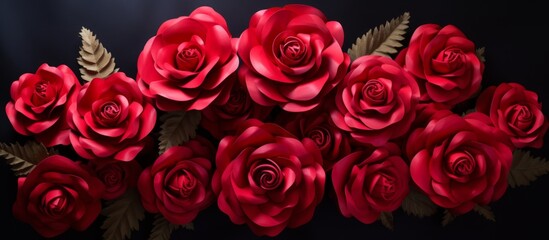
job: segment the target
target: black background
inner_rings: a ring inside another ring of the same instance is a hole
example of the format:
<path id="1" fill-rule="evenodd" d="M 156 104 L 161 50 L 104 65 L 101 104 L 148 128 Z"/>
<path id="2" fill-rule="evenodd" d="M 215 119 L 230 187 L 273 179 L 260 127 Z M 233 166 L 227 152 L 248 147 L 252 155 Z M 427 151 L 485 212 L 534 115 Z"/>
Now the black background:
<path id="1" fill-rule="evenodd" d="M 96 0 L 82 1 L 66 0 L 30 1 L 2 0 L 0 4 L 1 28 L 1 53 L 0 106 L 2 110 L 9 99 L 9 86 L 23 73 L 34 73 L 43 62 L 55 66 L 66 64 L 78 75 L 77 57 L 80 44 L 79 32 L 82 26 L 91 29 L 116 59 L 117 66 L 129 76 L 135 77 L 137 58 L 147 40 L 154 35 L 162 22 L 175 17 L 186 15 L 199 6 L 209 5 L 224 16 L 234 37 L 238 37 L 248 24 L 249 19 L 254 12 L 265 8 L 292 3 L 303 3 L 315 6 L 325 13 L 329 19 L 339 21 L 343 26 L 345 33 L 344 50 L 367 30 L 407 11 L 411 14 L 410 28 L 405 45 L 415 27 L 425 23 L 454 24 L 479 46 L 485 46 L 487 62 L 484 74 L 483 87 L 504 82 L 519 82 L 528 89 L 538 92 L 541 102 L 549 103 L 547 88 L 549 59 L 548 40 L 543 36 L 547 31 L 546 9 L 539 3 L 520 1 L 487 3 L 460 1 L 355 1 L 346 0 L 328 1 L 224 0 L 210 1 Z M 286 229 L 276 239 L 500 239 L 504 237 L 520 236 L 524 239 L 548 239 L 547 228 L 549 224 L 549 176 L 543 176 L 529 186 L 509 189 L 501 199 L 491 205 L 496 217 L 496 222 L 491 222 L 472 212 L 459 217 L 445 228 L 441 226 L 442 211 L 433 217 L 419 218 L 407 215 L 400 210 L 395 211 L 395 231 L 387 230 L 378 222 L 366 226 L 353 218 L 345 218 L 339 212 L 336 203 L 326 195 L 309 223 L 296 229 Z M 234 225 L 214 204 L 195 219 L 195 231 L 180 230 L 171 235 L 175 239 L 257 239 L 246 225 Z M 10 211 L 16 195 L 16 180 L 6 164 L 0 163 L 0 239 L 15 234 L 23 239 L 37 239 L 41 238 L 30 226 L 15 219 Z M 99 227 L 104 218 L 100 217 L 88 230 L 81 232 L 70 230 L 55 239 L 100 239 L 102 232 Z M 13 130 L 4 112 L 0 110 L 0 141 L 8 143 L 26 140 Z M 134 239 L 146 239 L 151 228 L 152 216 L 148 215 L 141 225 L 141 231 L 134 233 Z M 543 149 L 533 149 L 532 154 L 547 158 L 549 151 L 549 142 Z M 543 111 L 549 117 L 549 108 L 544 104 Z"/>

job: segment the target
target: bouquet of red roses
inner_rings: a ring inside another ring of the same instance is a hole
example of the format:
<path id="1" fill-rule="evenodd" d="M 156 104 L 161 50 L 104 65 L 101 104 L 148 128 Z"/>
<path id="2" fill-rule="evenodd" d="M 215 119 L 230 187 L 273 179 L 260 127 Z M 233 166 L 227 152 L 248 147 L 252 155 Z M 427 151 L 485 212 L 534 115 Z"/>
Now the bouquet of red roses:
<path id="1" fill-rule="evenodd" d="M 105 239 L 124 239 L 137 229 L 146 212 L 156 214 L 150 239 L 165 239 L 179 226 L 192 227 L 192 222 L 201 211 L 215 204 L 234 224 L 247 224 L 256 235 L 276 236 L 286 228 L 296 228 L 310 221 L 318 204 L 328 192 L 333 193 L 341 214 L 367 224 L 380 220 L 385 226 L 392 228 L 392 212 L 400 208 L 409 214 L 421 217 L 432 215 L 444 208 L 444 225 L 456 216 L 474 210 L 491 220 L 493 216 L 488 205 L 502 197 L 509 186 L 522 186 L 549 172 L 549 162 L 532 156 L 525 149 L 542 147 L 549 123 L 542 112 L 537 94 L 515 82 L 481 88 L 485 61 L 483 48 L 479 48 L 453 25 L 424 24 L 414 30 L 409 40 L 405 41 L 410 15 L 406 13 L 367 32 L 346 52 L 342 50 L 344 30 L 338 22 L 329 20 L 319 9 L 305 5 L 288 5 L 258 11 L 251 18 L 247 29 L 234 39 L 223 16 L 210 7 L 199 7 L 189 15 L 167 20 L 147 42 L 137 60 L 138 74 L 133 77 L 116 68 L 115 60 L 90 30 L 81 28 L 82 44 L 78 59 L 81 81 L 69 67 L 44 64 L 34 73 L 25 73 L 10 86 L 11 101 L 4 108 L 13 128 L 20 134 L 34 138 L 25 143 L 0 143 L 0 153 L 19 177 L 17 197 L 13 207 L 13 216 L 31 225 L 43 237 L 54 237 L 71 228 L 85 231 L 101 213 L 107 217 L 103 225 Z M 473 109 L 463 109 L 469 103 L 476 105 Z"/>

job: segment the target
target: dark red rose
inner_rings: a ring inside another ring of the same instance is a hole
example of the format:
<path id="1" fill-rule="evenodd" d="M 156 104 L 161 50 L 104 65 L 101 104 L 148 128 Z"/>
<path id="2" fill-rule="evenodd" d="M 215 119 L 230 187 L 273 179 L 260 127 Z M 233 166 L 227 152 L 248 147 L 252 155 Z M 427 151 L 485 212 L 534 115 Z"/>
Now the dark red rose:
<path id="1" fill-rule="evenodd" d="M 268 106 L 280 105 L 285 111 L 296 112 L 303 112 L 318 106 L 320 101 L 340 82 L 347 70 L 350 60 L 349 56 L 341 50 L 344 35 L 342 27 L 339 22 L 329 21 L 321 11 L 310 6 L 293 4 L 282 7 L 275 7 L 258 11 L 252 16 L 248 28 L 241 34 L 238 46 L 238 53 L 244 63 L 239 70 L 240 79 L 247 88 L 253 100 L 261 105 Z"/>
<path id="2" fill-rule="evenodd" d="M 417 79 L 421 90 L 422 90 L 421 101 L 432 101 L 442 103 L 450 107 L 455 105 L 468 99 L 476 93 L 480 88 L 484 66 L 483 62 L 477 57 L 474 43 L 465 36 L 459 29 L 452 25 L 448 25 L 443 27 L 435 24 L 426 24 L 418 27 L 414 32 L 411 38 L 408 48 L 402 50 L 399 54 L 396 59 L 399 63 Z"/>
<path id="3" fill-rule="evenodd" d="M 145 96 L 152 98 L 159 109 L 164 111 L 187 110 L 202 110 L 213 102 L 223 103 L 227 101 L 232 83 L 230 75 L 236 72 L 239 64 L 239 60 L 236 54 L 236 40 L 232 40 L 226 21 L 222 16 L 210 7 L 199 7 L 188 16 L 183 16 L 166 21 L 160 26 L 156 35 L 148 40 L 138 59 L 138 78 L 139 87 Z"/>
<path id="4" fill-rule="evenodd" d="M 489 87 L 481 94 L 477 100 L 476 110 L 489 115 L 493 124 L 509 136 L 513 144 L 517 148 L 529 147 L 540 148 L 543 146 L 543 138 L 549 127 L 549 122 L 545 117 L 541 108 L 541 103 L 538 102 L 538 95 L 534 92 L 527 90 L 521 85 L 517 83 L 503 83 L 496 87 L 494 86 Z"/>
<path id="5" fill-rule="evenodd" d="M 69 127 L 65 118 L 66 112 L 70 104 L 75 101 L 76 95 L 80 89 L 80 84 L 77 78 L 70 68 L 65 65 L 61 65 L 57 67 L 52 67 L 47 64 L 42 64 L 38 69 L 35 74 L 30 73 L 26 73 L 20 76 L 19 80 L 14 81 L 11 86 L 10 92 L 12 100 L 6 104 L 6 113 L 9 120 L 16 131 L 22 135 L 31 136 L 35 136 L 37 140 L 47 146 L 60 145 L 69 145 Z"/>
<path id="6" fill-rule="evenodd" d="M 152 166 L 146 168 L 139 177 L 138 186 L 143 206 L 148 212 L 161 214 L 170 222 L 174 224 L 187 224 L 194 220 L 198 213 L 209 206 L 212 202 L 214 198 L 210 185 L 213 156 L 215 150 L 210 142 L 200 137 L 198 137 L 183 144 L 183 146 L 174 146 L 169 148 L 155 160 Z"/>
<path id="7" fill-rule="evenodd" d="M 262 122 L 254 119 L 242 123 L 236 135 L 223 138 L 220 142 L 216 157 L 216 168 L 212 182 L 212 188 L 218 198 L 218 205 L 221 211 L 228 215 L 234 224 L 247 224 L 256 235 L 276 236 L 287 227 L 294 228 L 302 225 L 311 220 L 315 209 L 321 200 L 324 192 L 325 173 L 322 167 L 322 159 L 319 149 L 313 141 L 307 138 L 300 140 L 276 124 Z"/>
<path id="8" fill-rule="evenodd" d="M 145 143 L 145 139 L 154 127 L 156 120 L 156 109 L 147 101 L 139 90 L 135 81 L 121 72 L 117 72 L 104 79 L 97 78 L 85 84 L 78 95 L 77 102 L 70 107 L 67 116 L 68 121 L 71 128 L 70 141 L 75 151 L 82 157 L 87 159 L 104 158 L 111 158 L 122 161 L 131 161 L 142 150 Z"/>
<path id="9" fill-rule="evenodd" d="M 371 144 L 377 146 L 382 146 L 390 140 L 402 136 L 407 132 L 415 118 L 416 105 L 419 99 L 419 89 L 415 80 L 392 59 L 380 56 L 368 55 L 356 59 L 352 64 L 351 69 L 338 89 L 335 99 L 336 107 L 331 110 L 331 117 L 336 126 L 345 131 L 349 131 L 353 139 L 364 144 Z"/>
<path id="10" fill-rule="evenodd" d="M 402 202 L 409 192 L 409 182 L 410 176 L 408 166 L 400 156 L 400 149 L 396 144 L 388 143 L 383 147 L 357 151 L 346 156 L 334 165 L 332 173 L 332 182 L 337 197 L 339 208 L 342 214 L 347 217 L 354 217 L 366 224 L 372 223 L 377 220 L 381 212 L 391 212 L 399 208 Z"/>
<path id="11" fill-rule="evenodd" d="M 233 135 L 238 124 L 239 123 L 251 118 L 255 118 L 263 121 L 270 113 L 273 107 L 268 107 L 262 106 L 254 102 L 250 97 L 246 89 L 238 84 L 235 84 L 231 90 L 229 99 L 225 104 L 217 105 L 212 104 L 201 112 L 201 126 L 216 138 L 220 139 L 227 135 Z"/>
<path id="12" fill-rule="evenodd" d="M 90 169 L 81 164 L 59 155 L 53 155 L 41 161 L 26 177 L 22 177 L 18 179 L 18 190 L 15 202 L 13 206 L 13 213 L 16 218 L 31 225 L 38 233 L 44 237 L 53 237 L 63 233 L 70 228 L 80 231 L 86 230 L 94 221 L 101 211 L 101 197 L 105 188 L 102 182 L 97 178 Z"/>
<path id="13" fill-rule="evenodd" d="M 137 180 L 142 170 L 139 164 L 135 160 L 127 162 L 112 160 L 102 160 L 98 161 L 90 162 L 93 169 L 98 177 L 105 185 L 105 189 L 102 198 L 106 200 L 113 200 L 123 195 L 127 189 L 135 187 L 137 184 Z"/>
<path id="14" fill-rule="evenodd" d="M 406 146 L 408 158 L 411 160 L 410 167 L 411 176 L 416 185 L 436 204 L 456 214 L 462 214 L 468 212 L 476 205 L 486 205 L 502 197 L 508 186 L 507 178 L 510 170 L 512 159 L 512 150 L 507 136 L 492 125 L 489 118 L 481 113 L 471 113 L 464 117 L 449 113 L 449 111 L 441 111 L 435 114 L 425 128 L 419 128 L 414 131 L 409 138 Z"/>
<path id="15" fill-rule="evenodd" d="M 323 158 L 323 168 L 327 171 L 331 171 L 333 164 L 351 152 L 351 139 L 347 132 L 343 131 L 334 125 L 330 117 L 330 113 L 322 108 L 317 108 L 314 110 L 301 113 L 293 113 L 283 112 L 276 121 L 285 129 L 297 137 L 298 139 L 309 138 L 313 140 L 320 150 Z"/>

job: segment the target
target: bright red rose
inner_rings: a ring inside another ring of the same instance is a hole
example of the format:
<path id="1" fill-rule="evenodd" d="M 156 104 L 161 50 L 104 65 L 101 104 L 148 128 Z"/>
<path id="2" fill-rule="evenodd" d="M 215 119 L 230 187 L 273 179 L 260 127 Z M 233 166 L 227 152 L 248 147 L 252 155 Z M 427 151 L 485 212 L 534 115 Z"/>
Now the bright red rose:
<path id="1" fill-rule="evenodd" d="M 322 158 L 319 150 L 314 142 L 307 138 L 300 140 L 276 124 L 266 123 L 254 119 L 243 122 L 236 135 L 223 138 L 220 142 L 216 157 L 216 168 L 212 182 L 212 188 L 218 198 L 218 205 L 221 211 L 228 215 L 234 224 L 247 224 L 256 235 L 276 236 L 287 227 L 293 228 L 303 225 L 312 219 L 315 208 L 321 200 L 324 192 L 325 173 L 322 167 Z"/>
<path id="2" fill-rule="evenodd" d="M 417 79 L 421 90 L 422 90 L 421 101 L 432 101 L 442 103 L 451 107 L 468 99 L 477 92 L 480 88 L 484 66 L 483 62 L 477 57 L 474 43 L 469 40 L 459 29 L 452 25 L 448 25 L 443 27 L 435 24 L 425 24 L 417 28 L 412 35 L 408 48 L 402 50 L 399 54 L 396 59 L 399 63 Z"/>
<path id="3" fill-rule="evenodd" d="M 348 131 L 355 140 L 361 143 L 382 146 L 390 140 L 402 136 L 407 132 L 415 118 L 416 106 L 419 100 L 419 89 L 415 80 L 392 59 L 380 56 L 368 55 L 356 59 L 352 64 L 351 69 L 338 89 L 335 99 L 336 107 L 331 110 L 331 117 L 336 126 L 343 130 Z"/>
<path id="4" fill-rule="evenodd" d="M 187 110 L 202 110 L 215 101 L 222 103 L 227 101 L 232 83 L 230 75 L 236 71 L 239 64 L 239 60 L 236 54 L 236 40 L 232 40 L 226 21 L 221 15 L 209 7 L 199 7 L 188 16 L 183 16 L 166 21 L 160 26 L 156 35 L 148 40 L 138 59 L 138 78 L 139 87 L 145 96 L 152 98 L 159 109 L 164 111 Z"/>
<path id="5" fill-rule="evenodd" d="M 212 144 L 202 138 L 198 137 L 187 142 L 182 146 L 174 146 L 169 148 L 157 158 L 153 165 L 145 169 L 139 177 L 138 186 L 143 206 L 148 212 L 155 213 L 159 212 L 170 222 L 174 224 L 186 224 L 194 220 L 198 213 L 209 206 L 212 202 L 214 198 L 210 185 L 213 156 L 214 150 Z"/>
<path id="6" fill-rule="evenodd" d="M 78 95 L 77 102 L 70 107 L 67 113 L 67 119 L 72 130 L 70 134 L 70 142 L 76 152 L 82 157 L 87 159 L 104 158 L 111 158 L 122 161 L 131 161 L 142 150 L 145 143 L 145 139 L 154 127 L 156 120 L 156 109 L 147 101 L 139 90 L 135 81 L 121 72 L 117 72 L 104 79 L 96 78 L 84 85 Z"/>
<path id="7" fill-rule="evenodd" d="M 112 160 L 103 160 L 99 161 L 90 162 L 92 168 L 95 172 L 97 176 L 105 185 L 105 189 L 102 198 L 106 200 L 113 200 L 123 195 L 127 189 L 135 187 L 137 184 L 137 180 L 142 170 L 139 164 L 135 160 L 127 162 Z"/>
<path id="8" fill-rule="evenodd" d="M 94 221 L 101 211 L 101 197 L 105 188 L 102 182 L 97 178 L 90 169 L 81 164 L 59 155 L 53 155 L 41 161 L 26 177 L 22 177 L 18 179 L 18 190 L 15 202 L 13 206 L 13 213 L 16 218 L 31 225 L 39 234 L 45 237 L 53 237 L 63 233 L 71 228 L 81 231 L 86 230 Z"/>
<path id="9" fill-rule="evenodd" d="M 342 26 L 338 22 L 328 21 L 323 13 L 317 9 L 310 6 L 296 4 L 262 10 L 255 13 L 250 20 L 249 27 L 241 34 L 238 46 L 238 53 L 244 63 L 239 70 L 240 79 L 247 88 L 253 100 L 261 105 L 268 106 L 280 105 L 285 111 L 296 112 L 303 112 L 318 106 L 320 101 L 340 82 L 347 70 L 350 60 L 349 56 L 341 50 L 344 36 Z"/>
<path id="10" fill-rule="evenodd" d="M 411 176 L 416 185 L 436 204 L 456 214 L 462 214 L 468 212 L 476 205 L 486 205 L 502 197 L 508 186 L 507 178 L 510 170 L 512 159 L 512 150 L 507 136 L 491 124 L 490 120 L 486 115 L 479 113 L 473 113 L 463 117 L 445 111 L 441 111 L 435 114 L 425 128 L 419 128 L 414 131 L 409 138 L 406 147 L 408 158 L 411 162 L 410 167 Z"/>
<path id="11" fill-rule="evenodd" d="M 250 97 L 246 89 L 238 84 L 232 87 L 229 99 L 225 104 L 217 105 L 212 104 L 201 112 L 201 121 L 200 125 L 216 138 L 220 139 L 227 135 L 233 135 L 236 130 L 236 127 L 239 123 L 251 118 L 263 120 L 270 114 L 272 107 L 268 107 L 262 106 L 254 102 Z"/>
<path id="12" fill-rule="evenodd" d="M 539 148 L 543 147 L 543 138 L 549 127 L 549 122 L 545 117 L 541 109 L 541 103 L 538 102 L 538 95 L 534 92 L 527 90 L 521 85 L 517 83 L 503 83 L 496 87 L 491 86 L 484 91 L 477 100 L 476 110 L 489 115 L 493 124 L 509 136 L 514 146 L 518 148 L 528 147 Z"/>
<path id="13" fill-rule="evenodd" d="M 332 173 L 332 182 L 337 198 L 339 207 L 342 214 L 347 217 L 354 217 L 366 224 L 372 223 L 377 220 L 381 212 L 391 212 L 399 208 L 402 202 L 409 192 L 409 180 L 410 178 L 408 166 L 400 156 L 400 149 L 396 144 L 388 143 L 383 147 L 375 148 L 354 152 L 346 156 L 334 165 Z"/>
<path id="14" fill-rule="evenodd" d="M 7 103 L 6 108 L 6 113 L 9 120 L 16 131 L 21 134 L 28 136 L 35 136 L 37 140 L 47 146 L 60 145 L 69 145 L 69 127 L 65 118 L 68 106 L 74 102 L 77 94 L 80 89 L 80 84 L 77 78 L 70 68 L 65 65 L 61 65 L 57 67 L 52 67 L 47 64 L 42 64 L 38 69 L 35 74 L 27 73 L 20 76 L 19 80 L 13 82 L 10 90 L 12 101 Z"/>

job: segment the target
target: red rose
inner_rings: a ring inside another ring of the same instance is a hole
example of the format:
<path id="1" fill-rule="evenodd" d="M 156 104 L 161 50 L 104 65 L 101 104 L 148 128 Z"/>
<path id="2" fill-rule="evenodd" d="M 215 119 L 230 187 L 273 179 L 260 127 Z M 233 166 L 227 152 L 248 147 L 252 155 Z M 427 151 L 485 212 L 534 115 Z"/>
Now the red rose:
<path id="1" fill-rule="evenodd" d="M 276 124 L 263 123 L 254 119 L 242 123 L 240 130 L 236 136 L 227 136 L 220 141 L 216 157 L 216 170 L 213 177 L 212 184 L 213 190 L 218 197 L 218 205 L 221 211 L 228 215 L 234 224 L 247 224 L 256 235 L 276 236 L 287 227 L 294 228 L 305 224 L 312 218 L 315 208 L 321 200 L 324 192 L 325 173 L 322 167 L 322 158 L 319 150 L 313 141 L 307 138 L 301 141 Z"/>
<path id="2" fill-rule="evenodd" d="M 440 110 L 431 120 L 425 128 L 416 129 L 409 138 L 406 146 L 408 158 L 411 159 L 410 168 L 411 176 L 416 185 L 436 204 L 451 211 L 456 214 L 462 214 L 468 212 L 476 205 L 486 205 L 500 198 L 505 192 L 508 184 L 507 179 L 510 170 L 512 159 L 512 150 L 504 133 L 492 126 L 488 117 L 480 113 L 473 113 L 463 117 Z"/>
<path id="3" fill-rule="evenodd" d="M 340 130 L 332 121 L 328 112 L 321 108 L 317 108 L 316 110 L 300 113 L 282 113 L 277 121 L 285 129 L 296 136 L 298 139 L 309 138 L 313 140 L 320 150 L 323 160 L 323 167 L 326 171 L 330 171 L 334 163 L 335 163 L 351 152 L 351 140 L 347 133 L 347 132 Z"/>
<path id="4" fill-rule="evenodd" d="M 211 172 L 213 156 L 213 146 L 205 139 L 198 137 L 189 141 L 182 146 L 176 146 L 168 148 L 164 153 L 160 155 L 152 165 L 144 170 L 139 177 L 138 186 L 143 206 L 148 212 L 155 213 L 159 212 L 170 222 L 174 224 L 186 224 L 194 220 L 198 213 L 209 206 L 214 199 L 210 186 Z"/>
<path id="5" fill-rule="evenodd" d="M 38 69 L 35 74 L 27 73 L 20 76 L 19 80 L 13 82 L 11 86 L 11 95 L 12 101 L 7 103 L 6 108 L 7 117 L 17 132 L 28 136 L 33 135 L 42 143 L 47 146 L 59 145 L 69 145 L 69 129 L 65 117 L 68 106 L 74 102 L 76 95 L 80 88 L 80 84 L 71 69 L 65 65 L 61 65 L 57 67 L 52 67 L 47 64 L 42 64 Z"/>
<path id="6" fill-rule="evenodd" d="M 354 61 L 349 72 L 337 91 L 335 99 L 336 107 L 331 110 L 331 117 L 336 126 L 351 133 L 352 137 L 358 142 L 377 146 L 381 146 L 390 140 L 402 136 L 407 132 L 415 118 L 415 112 L 419 97 L 419 90 L 416 81 L 392 59 L 380 56 L 369 55 L 358 58 Z"/>
<path id="7" fill-rule="evenodd" d="M 341 212 L 344 216 L 349 217 L 353 216 L 363 223 L 368 224 L 377 220 L 381 212 L 390 212 L 399 208 L 402 202 L 409 192 L 409 168 L 400 156 L 400 149 L 396 144 L 388 143 L 383 147 L 354 152 L 345 157 L 335 164 L 332 173 L 332 182 L 338 200 L 338 204 Z"/>
<path id="8" fill-rule="evenodd" d="M 101 211 L 101 202 L 100 200 L 104 190 L 104 186 L 102 182 L 94 176 L 91 170 L 78 163 L 59 155 L 53 155 L 41 161 L 26 177 L 22 177 L 18 179 L 18 190 L 15 202 L 13 206 L 13 213 L 16 218 L 31 225 L 40 235 L 50 238 L 59 235 L 71 228 L 81 231 L 86 230 L 94 221 Z"/>
<path id="9" fill-rule="evenodd" d="M 269 106 L 280 105 L 284 110 L 292 112 L 301 112 L 309 110 L 317 106 L 322 99 L 340 82 L 347 70 L 350 60 L 349 56 L 341 50 L 344 34 L 340 23 L 333 21 L 328 21 L 322 12 L 315 8 L 305 5 L 287 5 L 281 8 L 276 7 L 258 11 L 252 17 L 248 28 L 241 34 L 238 49 L 238 53 L 244 63 L 240 68 L 239 73 L 253 100 L 262 105 Z"/>
<path id="10" fill-rule="evenodd" d="M 211 105 L 203 110 L 201 113 L 201 121 L 200 125 L 216 138 L 220 139 L 227 135 L 231 135 L 235 132 L 237 124 L 251 118 L 255 118 L 263 121 L 270 113 L 273 107 L 267 107 L 256 104 L 250 97 L 246 89 L 237 84 L 232 87 L 229 99 L 225 104 L 217 105 Z"/>
<path id="11" fill-rule="evenodd" d="M 514 146 L 518 148 L 528 147 L 541 148 L 543 144 L 543 138 L 549 126 L 549 122 L 545 117 L 541 109 L 541 103 L 538 102 L 538 95 L 534 92 L 526 90 L 523 86 L 517 83 L 501 83 L 498 87 L 492 86 L 486 89 L 477 100 L 476 110 L 489 115 L 493 124 L 509 136 Z"/>
<path id="12" fill-rule="evenodd" d="M 138 83 L 143 94 L 155 100 L 156 106 L 162 111 L 189 110 L 201 110 L 215 101 L 222 103 L 227 101 L 232 83 L 230 76 L 238 68 L 239 62 L 236 52 L 236 41 L 233 42 L 225 20 L 221 15 L 209 7 L 199 7 L 188 16 L 184 16 L 168 20 L 159 27 L 157 35 L 148 40 L 138 59 Z"/>
<path id="13" fill-rule="evenodd" d="M 137 180 L 142 169 L 139 164 L 135 161 L 124 162 L 120 161 L 112 160 L 107 160 L 103 161 L 95 161 L 90 163 L 97 176 L 104 184 L 106 188 L 103 194 L 102 198 L 106 200 L 113 200 L 121 196 L 125 193 L 128 188 L 134 188 L 137 184 Z"/>
<path id="14" fill-rule="evenodd" d="M 76 152 L 82 157 L 87 159 L 102 158 L 112 158 L 123 161 L 131 161 L 142 150 L 145 143 L 145 139 L 154 127 L 156 120 L 156 110 L 143 96 L 139 90 L 135 81 L 121 72 L 117 72 L 104 79 L 97 78 L 87 83 L 82 87 L 76 103 L 71 106 L 67 114 L 67 119 L 72 130 L 70 134 L 70 142 Z"/>
<path id="15" fill-rule="evenodd" d="M 459 29 L 452 25 L 448 25 L 444 27 L 434 24 L 425 24 L 417 28 L 412 35 L 408 48 L 402 50 L 396 58 L 399 63 L 417 79 L 422 92 L 421 100 L 438 102 L 443 103 L 451 107 L 468 99 L 480 89 L 484 65 L 477 56 L 475 46 Z"/>

